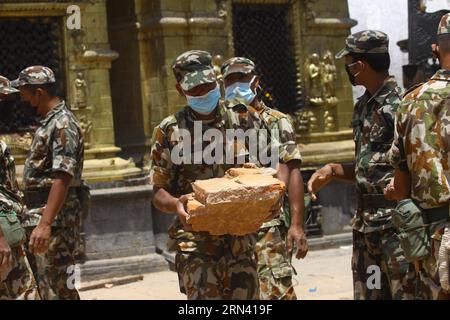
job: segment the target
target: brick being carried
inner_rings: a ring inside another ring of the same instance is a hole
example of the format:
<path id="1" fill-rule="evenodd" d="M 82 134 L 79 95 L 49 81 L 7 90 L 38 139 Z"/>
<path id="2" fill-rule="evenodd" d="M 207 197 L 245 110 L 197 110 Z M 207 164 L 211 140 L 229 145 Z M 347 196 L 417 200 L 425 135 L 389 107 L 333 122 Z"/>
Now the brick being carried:
<path id="1" fill-rule="evenodd" d="M 206 231 L 213 235 L 221 235 L 226 234 L 239 235 L 243 235 L 255 232 L 259 229 L 262 224 L 272 218 L 271 208 L 281 201 L 285 188 L 284 183 L 270 175 L 264 175 L 257 169 L 245 169 L 229 172 L 222 178 L 216 178 L 205 180 L 200 180 L 193 183 L 193 187 L 194 193 L 193 198 L 188 201 L 187 208 L 189 215 L 187 222 L 192 225 L 193 231 Z"/>

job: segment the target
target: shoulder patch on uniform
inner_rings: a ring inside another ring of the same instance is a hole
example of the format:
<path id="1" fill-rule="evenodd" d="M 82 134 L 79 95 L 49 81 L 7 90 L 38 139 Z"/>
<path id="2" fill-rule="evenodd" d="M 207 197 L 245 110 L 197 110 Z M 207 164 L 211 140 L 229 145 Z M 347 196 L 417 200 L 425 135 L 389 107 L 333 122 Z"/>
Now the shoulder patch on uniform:
<path id="1" fill-rule="evenodd" d="M 286 114 L 283 113 L 275 109 L 269 108 L 268 108 L 264 111 L 268 112 L 269 115 L 277 119 L 287 118 Z"/>
<path id="2" fill-rule="evenodd" d="M 59 129 L 64 129 L 68 128 L 71 122 L 74 121 L 75 121 L 72 116 L 68 113 L 63 112 L 58 115 L 57 115 L 55 127 Z"/>
<path id="3" fill-rule="evenodd" d="M 176 115 L 173 115 L 173 114 L 169 116 L 165 118 L 164 118 L 158 126 L 164 131 L 169 127 L 176 124 L 178 122 L 177 119 Z"/>
<path id="4" fill-rule="evenodd" d="M 401 99 L 402 99 L 405 90 L 403 90 L 399 87 L 397 85 L 393 91 L 398 98 Z"/>
<path id="5" fill-rule="evenodd" d="M 405 98 L 407 99 L 412 97 L 419 92 L 421 87 L 426 83 L 425 82 L 417 84 L 406 90 L 405 91 L 403 94 L 403 98 Z"/>

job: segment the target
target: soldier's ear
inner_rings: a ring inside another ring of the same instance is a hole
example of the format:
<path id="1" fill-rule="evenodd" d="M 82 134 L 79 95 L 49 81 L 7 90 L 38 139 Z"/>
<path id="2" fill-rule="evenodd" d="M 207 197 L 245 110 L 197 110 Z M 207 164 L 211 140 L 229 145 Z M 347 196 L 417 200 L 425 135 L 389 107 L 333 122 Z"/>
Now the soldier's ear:
<path id="1" fill-rule="evenodd" d="M 367 67 L 366 64 L 368 65 L 368 63 L 366 61 L 358 60 L 356 63 L 357 66 L 359 66 L 359 70 L 358 73 L 359 73 L 363 72 L 366 68 Z"/>
<path id="2" fill-rule="evenodd" d="M 432 54 L 434 59 L 438 59 L 440 58 L 439 45 L 434 43 L 431 46 L 432 50 Z"/>
<path id="3" fill-rule="evenodd" d="M 44 90 L 40 88 L 36 88 L 34 92 L 34 96 L 43 96 L 44 92 Z"/>
<path id="4" fill-rule="evenodd" d="M 181 87 L 179 83 L 177 83 L 176 86 L 176 88 L 178 92 L 181 96 L 185 96 L 185 94 Z"/>
<path id="5" fill-rule="evenodd" d="M 256 92 L 259 88 L 260 90 L 260 81 L 261 77 L 259 76 L 255 76 L 255 77 L 252 84 L 251 85 L 252 90 Z"/>

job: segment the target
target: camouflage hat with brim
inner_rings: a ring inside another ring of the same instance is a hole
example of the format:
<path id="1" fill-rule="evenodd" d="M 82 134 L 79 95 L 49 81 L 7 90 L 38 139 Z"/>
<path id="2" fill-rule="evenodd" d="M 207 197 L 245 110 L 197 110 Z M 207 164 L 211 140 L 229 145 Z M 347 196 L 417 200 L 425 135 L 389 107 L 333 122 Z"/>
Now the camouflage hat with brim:
<path id="1" fill-rule="evenodd" d="M 345 41 L 347 46 L 335 55 L 335 59 L 339 59 L 350 53 L 388 53 L 389 39 L 387 35 L 383 32 L 375 30 L 367 30 L 358 32 L 347 37 Z"/>
<path id="2" fill-rule="evenodd" d="M 6 95 L 19 92 L 20 91 L 12 87 L 10 82 L 6 77 L 0 76 L 0 94 L 6 94 Z"/>
<path id="3" fill-rule="evenodd" d="M 176 58 L 172 65 L 172 69 L 175 76 L 182 89 L 185 91 L 189 91 L 197 86 L 204 84 L 212 83 L 216 82 L 216 75 L 211 62 L 212 59 L 211 54 L 205 51 L 197 50 L 192 50 L 182 54 Z"/>
<path id="4" fill-rule="evenodd" d="M 224 78 L 225 78 L 231 74 L 236 73 L 240 73 L 247 74 L 255 71 L 255 65 L 253 61 L 247 58 L 243 57 L 234 57 L 224 62 L 221 67 L 221 72 Z"/>
<path id="5" fill-rule="evenodd" d="M 450 32 L 450 13 L 448 13 L 442 16 L 438 27 L 437 34 L 438 35 L 449 34 Z"/>
<path id="6" fill-rule="evenodd" d="M 34 85 L 54 83 L 56 82 L 54 72 L 50 68 L 43 66 L 30 66 L 23 70 L 19 73 L 19 77 L 15 80 L 11 82 L 11 86 L 18 87 L 26 85 Z"/>

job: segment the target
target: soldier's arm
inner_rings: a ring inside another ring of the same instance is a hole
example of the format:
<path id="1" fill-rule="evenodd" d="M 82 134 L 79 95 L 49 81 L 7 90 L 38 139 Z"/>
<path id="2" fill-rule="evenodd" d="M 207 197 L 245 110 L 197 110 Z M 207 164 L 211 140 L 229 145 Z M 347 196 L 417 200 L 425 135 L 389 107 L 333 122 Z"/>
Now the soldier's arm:
<path id="1" fill-rule="evenodd" d="M 354 162 L 349 164 L 348 163 L 344 164 L 337 164 L 333 163 L 329 164 L 333 171 L 333 179 L 337 180 L 351 183 L 355 182 L 355 166 L 356 164 Z"/>
<path id="2" fill-rule="evenodd" d="M 386 157 L 388 162 L 395 168 L 400 168 L 403 172 L 408 170 L 407 164 L 407 160 L 404 148 L 404 128 L 406 124 L 402 122 L 405 120 L 402 114 L 409 111 L 404 106 L 399 108 L 395 116 L 394 127 L 394 138 L 390 149 L 387 153 Z"/>
<path id="3" fill-rule="evenodd" d="M 405 171 L 400 169 L 401 168 L 396 168 L 394 174 L 394 179 L 391 184 L 388 185 L 384 191 L 385 197 L 389 200 L 394 200 L 398 201 L 410 198 L 411 188 L 411 180 L 409 171 Z"/>
<path id="4" fill-rule="evenodd" d="M 288 232 L 288 239 L 287 243 L 288 247 L 288 251 L 292 252 L 294 242 L 297 248 L 296 258 L 301 259 L 305 257 L 308 251 L 308 245 L 304 228 L 305 213 L 304 194 L 304 184 L 300 169 L 300 160 L 292 160 L 287 163 L 289 170 L 289 183 L 288 190 L 292 190 L 288 194 L 289 205 L 291 214 L 291 226 Z"/>
<path id="5" fill-rule="evenodd" d="M 69 174 L 62 172 L 56 172 L 54 175 L 53 183 L 49 193 L 48 199 L 46 205 L 43 210 L 42 217 L 39 223 L 30 236 L 29 247 L 30 252 L 34 254 L 37 253 L 43 253 L 47 251 L 51 234 L 51 226 L 55 218 L 62 208 L 66 199 L 72 176 Z"/>
<path id="6" fill-rule="evenodd" d="M 320 169 L 315 172 L 311 177 L 308 182 L 308 191 L 310 194 L 313 201 L 317 201 L 317 197 L 316 193 L 325 186 L 333 180 L 337 180 L 347 182 L 355 182 L 355 162 L 348 164 L 341 164 L 331 163 L 326 165 Z"/>
<path id="7" fill-rule="evenodd" d="M 2 230 L 0 225 L 0 271 L 2 270 L 1 269 L 12 265 L 12 258 L 11 249 L 9 245 L 6 241 Z M 0 274 L 0 283 L 2 280 L 1 275 L 1 271 Z"/>
<path id="8" fill-rule="evenodd" d="M 79 130 L 69 119 L 62 119 L 57 124 L 51 138 L 52 166 L 53 182 L 48 197 L 47 201 L 42 213 L 42 217 L 38 225 L 33 231 L 30 237 L 29 248 L 32 253 L 43 253 L 47 251 L 51 234 L 51 227 L 57 215 L 64 205 L 72 179 L 75 175 L 76 168 L 79 164 L 79 154 L 82 142 Z"/>
<path id="9" fill-rule="evenodd" d="M 402 114 L 400 109 L 395 116 L 395 126 L 394 139 L 391 147 L 387 155 L 388 160 L 395 168 L 393 181 L 386 187 L 384 191 L 385 197 L 389 200 L 400 200 L 409 198 L 411 193 L 411 176 L 407 164 L 405 150 L 404 152 L 403 138 L 404 130 L 403 132 Z"/>
<path id="10" fill-rule="evenodd" d="M 280 159 L 282 163 L 280 165 L 280 176 L 285 179 L 288 192 L 288 197 L 291 220 L 291 225 L 288 232 L 287 243 L 288 252 L 292 252 L 295 243 L 297 249 L 296 258 L 299 259 L 305 257 L 308 250 L 308 246 L 304 229 L 304 213 L 305 209 L 304 200 L 304 184 L 300 169 L 301 161 L 301 155 L 297 145 L 295 132 L 291 123 L 287 118 L 281 118 L 277 123 L 280 136 Z"/>
<path id="11" fill-rule="evenodd" d="M 172 164 L 170 154 L 168 138 L 161 127 L 158 126 L 154 129 L 152 141 L 150 171 L 150 182 L 153 186 L 154 190 L 153 191 L 154 195 L 152 201 L 153 205 L 159 210 L 164 213 L 173 214 L 177 214 L 185 225 L 188 214 L 185 209 L 188 198 L 186 194 L 178 198 L 171 195 L 168 191 L 172 174 Z"/>
<path id="12" fill-rule="evenodd" d="M 187 216 L 184 207 L 188 199 L 188 195 L 183 195 L 178 198 L 171 195 L 169 192 L 162 188 L 154 187 L 154 192 L 153 203 L 155 207 L 159 210 L 164 213 L 173 214 L 180 214 Z"/>
<path id="13" fill-rule="evenodd" d="M 70 174 L 63 172 L 56 172 L 54 175 L 53 183 L 49 193 L 47 203 L 44 209 L 40 223 L 50 227 L 58 213 L 62 208 L 65 202 L 69 188 L 72 177 Z"/>
<path id="14" fill-rule="evenodd" d="M 287 163 L 289 174 L 288 191 L 293 191 L 288 193 L 289 204 L 291 213 L 291 224 L 297 227 L 302 230 L 304 229 L 304 185 L 303 180 L 300 169 L 300 160 L 292 160 Z"/>

